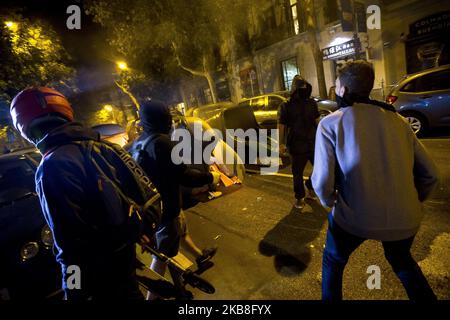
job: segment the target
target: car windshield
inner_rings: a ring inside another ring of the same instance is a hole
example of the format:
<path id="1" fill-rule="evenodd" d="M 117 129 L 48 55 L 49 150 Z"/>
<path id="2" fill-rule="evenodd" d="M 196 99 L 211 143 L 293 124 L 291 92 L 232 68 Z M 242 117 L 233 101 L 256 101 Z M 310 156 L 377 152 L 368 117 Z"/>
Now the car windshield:
<path id="1" fill-rule="evenodd" d="M 35 192 L 35 179 L 34 181 L 35 170 L 29 161 L 23 157 L 24 158 L 13 158 L 6 160 L 0 161 L 0 205 L 4 205 L 8 203 L 22 198 Z"/>

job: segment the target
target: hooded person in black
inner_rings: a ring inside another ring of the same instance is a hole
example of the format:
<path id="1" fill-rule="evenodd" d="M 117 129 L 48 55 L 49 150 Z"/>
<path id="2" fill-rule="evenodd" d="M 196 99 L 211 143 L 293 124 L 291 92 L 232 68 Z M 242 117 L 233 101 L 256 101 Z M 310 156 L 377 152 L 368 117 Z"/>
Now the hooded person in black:
<path id="1" fill-rule="evenodd" d="M 320 116 L 316 102 L 311 98 L 312 86 L 300 76 L 296 75 L 293 80 L 290 99 L 281 105 L 279 111 L 278 127 L 280 136 L 280 154 L 285 153 L 287 149 L 291 157 L 293 178 L 294 189 L 296 201 L 294 205 L 297 209 L 303 209 L 305 205 L 304 199 L 306 195 L 303 180 L 303 176 L 304 168 L 309 160 L 313 165 L 314 159 L 315 137 L 317 125 Z M 311 183 L 310 178 L 306 182 L 309 198 L 315 199 L 315 195 Z"/>
<path id="2" fill-rule="evenodd" d="M 167 106 L 161 102 L 147 101 L 140 106 L 140 122 L 145 132 L 136 140 L 130 150 L 133 155 L 140 148 L 145 154 L 140 163 L 160 193 L 163 205 L 163 209 L 161 225 L 156 234 L 156 242 L 157 250 L 170 257 L 177 256 L 181 239 L 186 232 L 183 218 L 179 218 L 182 206 L 181 186 L 192 187 L 198 187 L 213 183 L 217 185 L 220 175 L 189 168 L 184 164 L 175 164 L 172 160 L 172 150 L 175 145 L 169 136 L 172 126 L 172 117 Z M 160 274 L 164 274 L 166 264 L 154 257 L 151 268 Z M 202 254 L 197 257 L 197 263 L 211 258 L 216 249 L 211 250 L 204 250 Z M 175 283 L 179 275 L 173 273 L 169 268 Z"/>

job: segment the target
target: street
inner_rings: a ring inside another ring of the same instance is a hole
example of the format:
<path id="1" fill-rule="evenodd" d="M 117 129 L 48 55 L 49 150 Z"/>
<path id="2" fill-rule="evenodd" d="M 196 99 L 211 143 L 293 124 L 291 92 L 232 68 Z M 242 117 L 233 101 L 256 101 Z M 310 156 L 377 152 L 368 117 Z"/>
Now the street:
<path id="1" fill-rule="evenodd" d="M 204 273 L 204 277 L 213 283 L 216 289 L 215 295 L 208 295 L 198 291 L 194 291 L 196 299 L 321 299 L 321 261 L 327 226 L 327 213 L 318 202 L 309 201 L 306 210 L 302 213 L 292 210 L 293 198 L 292 180 L 287 176 L 262 176 L 254 174 L 248 174 L 241 189 L 210 202 L 202 203 L 187 211 L 188 224 L 192 237 L 202 246 L 218 245 L 219 249 L 214 261 L 216 266 Z M 441 178 L 440 184 L 429 200 L 425 202 L 425 216 L 420 230 L 413 245 L 412 252 L 439 299 L 450 299 L 450 209 L 448 205 L 450 198 L 450 140 L 437 135 L 422 140 L 439 167 Z M 345 299 L 407 299 L 405 291 L 384 257 L 381 244 L 374 241 L 366 241 L 351 257 L 344 274 L 343 294 Z M 367 268 L 372 265 L 378 265 L 381 270 L 381 289 L 369 290 L 366 285 L 368 277 Z M 290 172 L 284 168 L 283 172 Z"/>

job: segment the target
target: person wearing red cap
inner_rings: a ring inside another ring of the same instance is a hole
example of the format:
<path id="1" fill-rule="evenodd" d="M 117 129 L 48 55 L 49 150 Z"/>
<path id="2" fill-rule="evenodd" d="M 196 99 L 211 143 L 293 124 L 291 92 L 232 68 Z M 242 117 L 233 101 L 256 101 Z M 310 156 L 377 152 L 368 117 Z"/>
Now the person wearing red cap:
<path id="1" fill-rule="evenodd" d="M 10 111 L 14 125 L 23 137 L 35 145 L 44 156 L 36 172 L 36 187 L 44 216 L 53 233 L 55 242 L 56 260 L 60 263 L 62 271 L 62 286 L 67 300 L 110 299 L 142 299 L 135 276 L 135 250 L 134 243 L 125 242 L 125 236 L 118 232 L 122 226 L 120 221 L 124 214 L 119 192 L 113 188 L 100 188 L 98 176 L 92 174 L 92 163 L 82 143 L 93 141 L 99 146 L 106 146 L 100 139 L 99 134 L 75 122 L 73 109 L 65 97 L 54 89 L 43 87 L 33 87 L 21 91 L 12 101 Z M 135 185 L 130 175 L 118 161 L 114 169 L 110 165 L 102 168 L 104 175 L 122 182 L 127 181 L 127 188 L 132 189 Z M 74 281 L 69 285 L 73 268 L 69 266 L 77 266 L 80 271 L 80 286 Z M 120 159 L 112 150 L 105 147 L 113 158 Z"/>

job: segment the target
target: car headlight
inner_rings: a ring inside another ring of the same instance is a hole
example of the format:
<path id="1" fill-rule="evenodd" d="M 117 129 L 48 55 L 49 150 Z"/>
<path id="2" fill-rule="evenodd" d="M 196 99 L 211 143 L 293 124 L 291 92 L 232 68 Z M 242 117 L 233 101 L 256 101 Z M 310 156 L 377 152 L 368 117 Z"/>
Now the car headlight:
<path id="1" fill-rule="evenodd" d="M 45 225 L 42 230 L 41 233 L 41 240 L 45 247 L 48 248 L 53 247 L 54 241 L 52 232 L 48 225 Z"/>
<path id="2" fill-rule="evenodd" d="M 21 249 L 20 254 L 23 261 L 26 261 L 34 257 L 38 254 L 39 250 L 39 246 L 37 242 L 27 242 Z"/>

